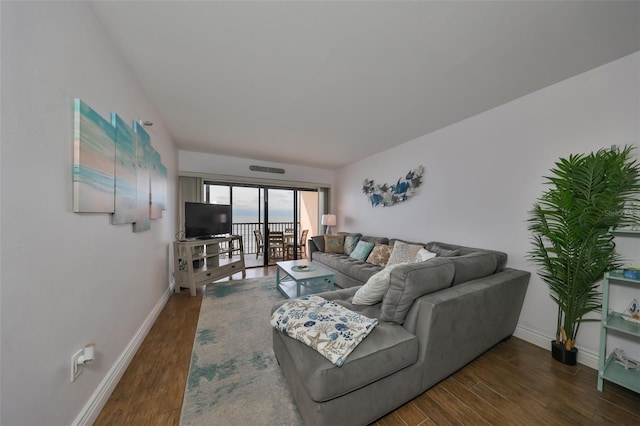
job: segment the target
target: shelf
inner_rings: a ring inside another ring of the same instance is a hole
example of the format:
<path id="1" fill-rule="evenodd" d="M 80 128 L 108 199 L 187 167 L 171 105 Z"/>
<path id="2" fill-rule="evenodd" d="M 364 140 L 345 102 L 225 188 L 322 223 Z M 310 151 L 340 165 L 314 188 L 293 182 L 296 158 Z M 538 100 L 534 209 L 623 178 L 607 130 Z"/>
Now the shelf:
<path id="1" fill-rule="evenodd" d="M 621 270 L 617 270 L 605 273 L 605 277 L 611 279 L 615 279 L 613 280 L 627 282 L 639 285 L 640 287 L 640 279 L 637 279 L 627 278 L 623 276 L 623 271 Z"/>
<path id="2" fill-rule="evenodd" d="M 626 321 L 618 311 L 609 313 L 610 301 L 610 285 L 633 287 L 633 291 L 640 290 L 640 279 L 625 278 L 623 274 L 624 268 L 605 273 L 602 285 L 602 317 L 600 331 L 600 340 L 598 378 L 597 389 L 602 392 L 605 380 L 612 382 L 636 392 L 640 392 L 640 370 L 627 369 L 615 362 L 613 353 L 607 357 L 607 339 L 609 331 L 613 331 L 634 337 L 640 337 L 640 323 Z M 640 230 L 629 227 L 610 229 L 611 234 L 624 235 L 637 238 L 640 234 Z"/>
<path id="3" fill-rule="evenodd" d="M 226 237 L 219 237 L 208 239 L 191 239 L 174 242 L 174 275 L 176 284 L 175 291 L 179 292 L 182 287 L 189 287 L 192 296 L 196 296 L 196 285 L 200 285 L 215 281 L 221 278 L 228 277 L 238 272 L 242 272 L 242 278 L 246 277 L 242 236 L 233 235 Z"/>
<path id="4" fill-rule="evenodd" d="M 635 230 L 631 228 L 615 228 L 610 231 L 614 234 L 640 234 L 640 230 Z"/>
<path id="5" fill-rule="evenodd" d="M 640 370 L 629 369 L 627 370 L 622 366 L 615 362 L 615 358 L 612 353 L 607 359 L 603 370 L 600 374 L 601 378 L 629 389 L 640 393 Z"/>
<path id="6" fill-rule="evenodd" d="M 640 337 L 640 323 L 637 323 L 625 320 L 619 313 L 616 312 L 608 315 L 607 320 L 604 326 L 609 329 L 618 331 Z"/>

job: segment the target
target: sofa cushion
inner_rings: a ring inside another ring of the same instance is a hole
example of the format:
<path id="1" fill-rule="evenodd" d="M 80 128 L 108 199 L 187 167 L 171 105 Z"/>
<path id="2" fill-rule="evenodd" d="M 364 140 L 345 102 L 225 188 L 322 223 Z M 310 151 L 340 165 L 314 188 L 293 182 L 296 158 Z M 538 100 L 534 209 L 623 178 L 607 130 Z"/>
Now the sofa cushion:
<path id="1" fill-rule="evenodd" d="M 500 251 L 485 249 L 462 246 L 434 241 L 426 244 L 426 248 L 430 251 L 437 253 L 440 250 L 457 251 L 457 255 L 462 256 L 477 252 L 490 253 L 496 256 L 497 261 L 496 272 L 502 272 L 506 266 L 508 257 L 506 253 Z"/>
<path id="2" fill-rule="evenodd" d="M 417 253 L 414 262 L 421 262 L 429 260 L 435 257 L 436 257 L 436 253 L 431 252 L 424 248 L 421 248 Z"/>
<path id="3" fill-rule="evenodd" d="M 389 289 L 383 299 L 379 320 L 402 324 L 415 299 L 424 295 L 449 287 L 452 283 L 456 269 L 449 258 L 440 258 L 436 257 L 425 262 L 402 265 L 392 271 Z"/>
<path id="4" fill-rule="evenodd" d="M 312 348 L 294 339 L 276 332 L 281 335 L 273 338 L 281 338 L 289 353 L 301 382 L 305 387 L 310 398 L 317 402 L 327 401 L 353 391 L 394 373 L 416 362 L 418 358 L 418 342 L 416 336 L 410 333 L 401 326 L 388 323 L 379 323 L 349 356 L 341 367 L 337 367 Z"/>
<path id="5" fill-rule="evenodd" d="M 324 235 L 324 240 L 325 252 L 330 253 L 335 253 L 339 254 L 344 253 L 344 247 L 345 235 L 344 234 L 340 235 Z"/>
<path id="6" fill-rule="evenodd" d="M 350 257 L 361 261 L 365 261 L 374 247 L 374 244 L 366 241 L 359 241 L 356 246 L 354 250 L 351 252 Z"/>
<path id="7" fill-rule="evenodd" d="M 359 240 L 371 242 L 375 244 L 377 243 L 384 244 L 389 244 L 389 239 L 385 237 L 381 237 L 369 236 L 363 235 Z"/>
<path id="8" fill-rule="evenodd" d="M 348 234 L 345 236 L 344 249 L 344 253 L 348 255 L 350 255 L 356 247 L 360 239 L 361 235 L 362 234 Z"/>
<path id="9" fill-rule="evenodd" d="M 392 247 L 386 244 L 376 243 L 372 251 L 366 260 L 366 262 L 376 265 L 384 267 L 387 263 L 392 250 Z"/>
<path id="10" fill-rule="evenodd" d="M 455 267 L 455 273 L 452 286 L 468 281 L 484 277 L 492 274 L 496 271 L 497 261 L 496 256 L 490 253 L 477 252 L 462 256 L 454 257 L 450 259 Z"/>
<path id="11" fill-rule="evenodd" d="M 343 254 L 339 254 L 319 252 L 315 252 L 313 256 L 313 261 L 324 265 L 358 281 L 364 283 L 373 275 L 382 269 L 381 267 L 368 263 L 357 260 L 349 256 Z"/>
<path id="12" fill-rule="evenodd" d="M 359 288 L 353 297 L 352 302 L 355 305 L 372 305 L 381 302 L 389 287 L 390 283 L 390 274 L 393 269 L 401 265 L 400 263 L 395 265 L 391 265 L 378 272 L 369 278 L 365 284 Z"/>
<path id="13" fill-rule="evenodd" d="M 387 263 L 387 265 L 391 265 L 405 263 L 409 263 L 414 262 L 417 253 L 424 246 L 416 244 L 409 244 L 399 240 L 394 243 L 391 254 Z"/>
<path id="14" fill-rule="evenodd" d="M 312 236 L 311 239 L 319 251 L 323 252 L 325 251 L 324 236 L 325 235 L 321 235 L 317 236 Z"/>

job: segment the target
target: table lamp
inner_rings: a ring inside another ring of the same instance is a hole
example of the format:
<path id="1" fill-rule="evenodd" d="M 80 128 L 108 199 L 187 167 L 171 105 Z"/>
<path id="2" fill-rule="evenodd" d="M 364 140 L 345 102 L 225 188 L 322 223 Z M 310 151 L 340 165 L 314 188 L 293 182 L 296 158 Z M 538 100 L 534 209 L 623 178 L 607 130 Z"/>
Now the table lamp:
<path id="1" fill-rule="evenodd" d="M 331 226 L 336 226 L 337 221 L 336 220 L 336 215 L 332 214 L 323 214 L 321 220 L 321 224 L 327 227 L 326 232 L 327 234 L 331 234 Z"/>

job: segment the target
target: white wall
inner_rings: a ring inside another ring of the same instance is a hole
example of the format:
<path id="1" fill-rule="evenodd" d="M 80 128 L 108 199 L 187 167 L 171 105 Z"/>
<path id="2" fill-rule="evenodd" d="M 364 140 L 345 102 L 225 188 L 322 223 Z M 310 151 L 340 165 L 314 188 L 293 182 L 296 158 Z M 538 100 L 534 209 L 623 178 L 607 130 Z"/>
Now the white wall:
<path id="1" fill-rule="evenodd" d="M 332 185 L 334 178 L 334 171 L 332 170 L 280 163 L 261 161 L 243 158 L 187 151 L 180 150 L 178 153 L 179 157 L 179 172 L 185 172 L 224 175 L 256 179 L 305 182 Z M 257 165 L 266 167 L 281 168 L 285 169 L 285 174 L 276 174 L 249 170 L 249 165 Z"/>
<path id="2" fill-rule="evenodd" d="M 106 118 L 114 111 L 129 122 L 139 117 L 152 117 L 157 115 L 132 73 L 103 31 L 87 2 L 2 2 L 1 27 L 1 114 L 2 120 L 1 197 L 1 395 L 2 411 L 0 423 L 4 425 L 66 425 L 74 422 L 150 315 L 168 293 L 167 250 L 175 232 L 177 152 L 171 139 L 158 120 L 150 131 L 151 141 L 168 170 L 168 209 L 162 219 L 151 221 L 151 230 L 133 234 L 131 225 L 110 225 L 110 214 L 77 214 L 72 212 L 73 122 L 73 98 L 78 97 Z M 90 342 L 96 342 L 96 359 L 74 383 L 70 382 L 70 356 L 78 349 Z"/>
<path id="3" fill-rule="evenodd" d="M 543 177 L 559 157 L 574 153 L 585 153 L 613 145 L 640 144 L 640 52 L 619 60 L 564 81 L 458 123 L 350 165 L 339 170 L 336 183 L 339 230 L 402 238 L 413 241 L 441 241 L 502 250 L 509 253 L 509 266 L 535 272 L 535 267 L 524 258 L 530 247 L 530 235 L 527 230 L 527 212 L 543 190 Z M 547 287 L 534 273 L 530 282 L 518 329 L 534 340 L 539 337 L 545 347 L 555 333 L 556 308 L 549 296 Z M 425 165 L 424 182 L 415 197 L 404 203 L 385 208 L 371 207 L 361 190 L 363 180 L 368 177 L 379 183 L 393 183 L 419 165 Z M 599 344 L 599 327 L 597 323 L 583 325 L 578 336 L 578 346 L 586 352 L 597 353 Z M 640 265 L 640 239 L 628 258 Z M 627 348 L 640 356 L 640 351 L 636 343 Z"/>

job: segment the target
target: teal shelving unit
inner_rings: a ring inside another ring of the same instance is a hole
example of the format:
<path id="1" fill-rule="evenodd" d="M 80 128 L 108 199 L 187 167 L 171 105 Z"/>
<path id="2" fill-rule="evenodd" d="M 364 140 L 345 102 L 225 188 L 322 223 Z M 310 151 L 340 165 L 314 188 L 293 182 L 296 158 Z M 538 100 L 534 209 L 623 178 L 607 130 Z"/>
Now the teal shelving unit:
<path id="1" fill-rule="evenodd" d="M 640 370 L 626 369 L 616 362 L 613 350 L 607 357 L 607 334 L 612 331 L 635 338 L 640 342 L 640 324 L 626 320 L 617 312 L 609 312 L 610 285 L 617 285 L 630 286 L 637 289 L 640 296 L 640 280 L 625 278 L 622 270 L 605 273 L 602 287 L 603 296 L 602 301 L 602 312 L 598 378 L 597 389 L 602 392 L 605 380 L 611 382 L 640 393 Z M 640 237 L 640 231 L 630 230 L 614 230 L 615 234 L 637 234 L 632 236 Z"/>

